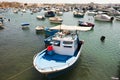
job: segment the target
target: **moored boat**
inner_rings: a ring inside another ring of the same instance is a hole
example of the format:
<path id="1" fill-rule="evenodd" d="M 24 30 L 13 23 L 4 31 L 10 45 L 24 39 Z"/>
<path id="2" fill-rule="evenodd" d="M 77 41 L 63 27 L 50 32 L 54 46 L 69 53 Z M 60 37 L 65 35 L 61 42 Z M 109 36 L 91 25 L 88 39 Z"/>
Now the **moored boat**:
<path id="1" fill-rule="evenodd" d="M 63 19 L 59 17 L 52 17 L 48 19 L 50 20 L 49 21 L 52 23 L 56 23 L 61 24 L 63 21 Z"/>
<path id="2" fill-rule="evenodd" d="M 38 26 L 34 29 L 37 31 L 43 31 L 44 30 L 44 26 Z"/>
<path id="3" fill-rule="evenodd" d="M 44 17 L 54 17 L 55 16 L 55 12 L 51 11 L 46 11 L 44 15 L 46 16 Z"/>
<path id="4" fill-rule="evenodd" d="M 36 30 L 36 34 L 39 34 L 44 32 L 45 30 L 44 31 L 45 27 L 43 26 L 38 26 L 34 29 Z"/>
<path id="5" fill-rule="evenodd" d="M 82 29 L 76 28 L 75 27 L 70 28 L 68 28 L 72 26 L 64 26 L 60 28 L 57 26 L 50 29 L 60 29 L 64 31 L 56 33 L 56 35 L 52 37 L 51 46 L 49 46 L 45 49 L 40 52 L 34 56 L 33 63 L 34 67 L 41 73 L 46 75 L 48 78 L 52 78 L 50 77 L 59 73 L 62 73 L 67 70 L 70 70 L 72 66 L 74 66 L 78 59 L 79 59 L 81 52 L 84 40 L 83 42 L 83 40 L 79 40 L 79 38 L 76 31 L 74 30 L 82 30 Z M 90 30 L 89 29 L 88 27 L 87 29 L 83 29 L 83 30 L 84 31 Z M 68 30 L 69 33 L 65 33 L 67 32 L 64 30 Z M 75 33 L 72 33 L 72 31 L 75 31 Z"/>
<path id="6" fill-rule="evenodd" d="M 90 27 L 94 27 L 94 24 L 89 22 L 86 22 L 79 20 L 78 23 L 79 26 Z"/>
<path id="7" fill-rule="evenodd" d="M 21 23 L 21 26 L 27 26 L 31 24 L 28 23 Z"/>
<path id="8" fill-rule="evenodd" d="M 57 16 L 62 16 L 63 14 L 63 12 L 56 12 Z"/>
<path id="9" fill-rule="evenodd" d="M 74 17 L 83 18 L 84 17 L 84 13 L 82 12 L 75 11 L 74 13 L 73 11 L 73 15 Z"/>
<path id="10" fill-rule="evenodd" d="M 30 28 L 28 26 L 31 24 L 27 23 L 21 23 L 22 29 L 24 30 L 28 30 Z"/>
<path id="11" fill-rule="evenodd" d="M 95 16 L 97 13 L 93 11 L 87 11 L 86 14 L 90 16 Z"/>
<path id="12" fill-rule="evenodd" d="M 120 21 L 120 16 L 117 16 L 115 17 L 117 21 Z"/>
<path id="13" fill-rule="evenodd" d="M 0 20 L 0 29 L 4 29 L 3 24 Z"/>
<path id="14" fill-rule="evenodd" d="M 112 22 L 114 19 L 114 17 L 111 17 L 105 14 L 98 14 L 94 17 L 95 19 L 95 20 L 99 21 L 103 21 Z"/>
<path id="15" fill-rule="evenodd" d="M 39 20 L 44 20 L 46 18 L 43 16 L 37 16 L 36 18 Z"/>

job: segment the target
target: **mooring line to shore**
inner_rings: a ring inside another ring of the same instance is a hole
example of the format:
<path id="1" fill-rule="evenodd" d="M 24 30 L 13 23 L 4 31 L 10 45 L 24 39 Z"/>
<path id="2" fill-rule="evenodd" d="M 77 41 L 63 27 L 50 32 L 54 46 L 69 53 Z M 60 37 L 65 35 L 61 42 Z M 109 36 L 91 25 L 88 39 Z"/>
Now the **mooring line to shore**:
<path id="1" fill-rule="evenodd" d="M 32 68 L 33 66 L 33 65 L 20 72 L 12 76 L 7 79 L 8 80 L 12 79 L 18 76 L 28 70 Z"/>

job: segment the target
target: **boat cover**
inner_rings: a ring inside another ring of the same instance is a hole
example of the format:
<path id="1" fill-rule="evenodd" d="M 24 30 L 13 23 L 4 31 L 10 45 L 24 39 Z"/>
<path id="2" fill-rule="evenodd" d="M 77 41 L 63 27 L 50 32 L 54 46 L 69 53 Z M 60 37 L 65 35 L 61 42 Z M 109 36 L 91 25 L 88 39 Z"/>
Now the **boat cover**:
<path id="1" fill-rule="evenodd" d="M 51 28 L 50 29 L 63 30 L 75 30 L 84 31 L 88 31 L 92 29 L 92 27 L 85 27 L 81 26 L 83 27 L 79 26 L 71 26 L 63 25 L 59 25 Z"/>

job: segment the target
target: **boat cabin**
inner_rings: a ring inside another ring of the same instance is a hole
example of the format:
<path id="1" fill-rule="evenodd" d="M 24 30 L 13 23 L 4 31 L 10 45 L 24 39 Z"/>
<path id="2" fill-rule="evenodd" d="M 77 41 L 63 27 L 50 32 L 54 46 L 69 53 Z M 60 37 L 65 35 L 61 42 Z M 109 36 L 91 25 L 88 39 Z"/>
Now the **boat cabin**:
<path id="1" fill-rule="evenodd" d="M 69 34 L 69 35 L 64 34 L 62 32 L 58 33 L 55 37 L 54 36 L 51 43 L 53 48 L 54 52 L 61 55 L 66 55 L 73 56 L 76 50 L 78 45 L 77 42 L 78 40 L 77 35 L 73 34 Z"/>

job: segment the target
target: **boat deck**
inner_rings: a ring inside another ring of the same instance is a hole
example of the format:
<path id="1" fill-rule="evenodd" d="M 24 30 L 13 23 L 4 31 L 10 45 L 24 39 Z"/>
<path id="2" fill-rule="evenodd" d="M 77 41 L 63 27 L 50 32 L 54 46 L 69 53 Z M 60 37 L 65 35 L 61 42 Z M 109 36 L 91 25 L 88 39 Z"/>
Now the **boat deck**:
<path id="1" fill-rule="evenodd" d="M 55 53 L 54 55 L 50 55 L 46 54 L 46 50 L 44 53 L 39 55 L 40 56 L 36 56 L 39 57 L 35 59 L 37 59 L 36 62 L 38 68 L 42 68 L 40 69 L 47 67 L 45 68 L 56 67 L 54 66 L 58 67 L 61 67 L 61 65 L 65 65 L 68 64 L 69 66 L 69 62 L 71 62 L 75 57 L 74 56 L 60 55 Z M 43 65 L 43 63 L 44 63 L 44 64 Z"/>

